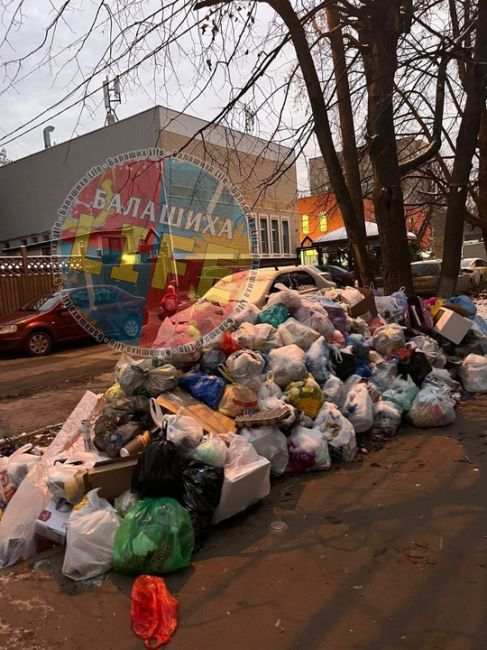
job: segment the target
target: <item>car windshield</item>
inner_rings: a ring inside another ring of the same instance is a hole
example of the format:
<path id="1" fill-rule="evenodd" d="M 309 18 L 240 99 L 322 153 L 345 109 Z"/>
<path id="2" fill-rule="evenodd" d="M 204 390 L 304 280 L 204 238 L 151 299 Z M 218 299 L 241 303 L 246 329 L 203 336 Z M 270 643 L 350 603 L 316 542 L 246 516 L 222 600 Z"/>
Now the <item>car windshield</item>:
<path id="1" fill-rule="evenodd" d="M 56 293 L 49 296 L 39 296 L 25 304 L 22 308 L 22 311 L 46 312 L 50 310 L 60 302 L 61 298 L 60 293 Z"/>
<path id="2" fill-rule="evenodd" d="M 433 262 L 424 263 L 420 262 L 421 263 L 414 263 L 411 265 L 412 273 L 413 277 L 436 276 L 440 274 L 440 264 Z"/>

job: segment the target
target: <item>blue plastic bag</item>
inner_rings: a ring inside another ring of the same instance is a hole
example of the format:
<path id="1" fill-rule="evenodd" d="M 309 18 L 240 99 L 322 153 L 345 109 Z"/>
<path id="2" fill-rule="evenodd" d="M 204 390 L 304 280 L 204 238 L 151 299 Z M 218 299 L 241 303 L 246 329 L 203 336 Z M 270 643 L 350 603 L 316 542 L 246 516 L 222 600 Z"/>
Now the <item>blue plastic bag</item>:
<path id="1" fill-rule="evenodd" d="M 222 396 L 226 383 L 222 378 L 212 375 L 207 375 L 200 371 L 186 373 L 180 380 L 179 385 L 188 392 L 195 398 L 203 402 L 213 409 L 216 410 Z"/>
<path id="2" fill-rule="evenodd" d="M 282 304 L 278 303 L 276 304 L 270 305 L 263 309 L 258 315 L 256 321 L 257 324 L 264 323 L 269 324 L 276 328 L 287 320 L 289 316 L 289 312 L 287 307 Z"/>
<path id="3" fill-rule="evenodd" d="M 370 347 L 363 336 L 360 334 L 351 334 L 346 337 L 346 345 L 352 345 L 353 351 L 357 359 L 361 361 L 368 362 L 369 356 Z"/>
<path id="4" fill-rule="evenodd" d="M 472 318 L 476 315 L 477 311 L 477 307 L 469 297 L 465 295 L 459 295 L 451 297 L 447 300 L 447 304 L 457 305 L 463 309 L 468 313 L 468 318 Z"/>

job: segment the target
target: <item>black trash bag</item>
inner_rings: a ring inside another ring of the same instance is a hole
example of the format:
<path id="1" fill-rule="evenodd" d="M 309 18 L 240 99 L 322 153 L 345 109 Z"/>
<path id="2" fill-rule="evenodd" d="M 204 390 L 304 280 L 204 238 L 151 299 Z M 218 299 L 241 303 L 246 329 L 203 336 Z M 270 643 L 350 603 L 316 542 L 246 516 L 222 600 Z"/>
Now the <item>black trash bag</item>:
<path id="1" fill-rule="evenodd" d="M 399 361 L 398 366 L 398 375 L 405 379 L 406 379 L 408 374 L 419 388 L 426 377 L 431 371 L 432 367 L 424 353 L 420 351 L 414 350 L 407 360 Z"/>
<path id="2" fill-rule="evenodd" d="M 135 468 L 132 476 L 131 491 L 141 497 L 168 497 L 173 498 L 181 502 L 182 494 L 182 466 L 183 460 L 176 445 L 166 439 L 165 431 L 161 431 L 158 439 L 151 442 L 141 455 Z"/>
<path id="3" fill-rule="evenodd" d="M 347 378 L 356 373 L 356 359 L 354 354 L 350 352 L 344 351 L 340 351 L 340 354 L 334 354 L 332 362 L 333 367 L 336 375 L 344 382 Z"/>
<path id="4" fill-rule="evenodd" d="M 214 513 L 219 503 L 222 489 L 224 474 L 223 468 L 210 466 L 200 461 L 194 460 L 186 465 L 182 471 L 183 490 L 181 503 L 188 511 L 192 521 L 195 537 L 195 550 L 199 550 L 203 545 L 210 529 Z"/>

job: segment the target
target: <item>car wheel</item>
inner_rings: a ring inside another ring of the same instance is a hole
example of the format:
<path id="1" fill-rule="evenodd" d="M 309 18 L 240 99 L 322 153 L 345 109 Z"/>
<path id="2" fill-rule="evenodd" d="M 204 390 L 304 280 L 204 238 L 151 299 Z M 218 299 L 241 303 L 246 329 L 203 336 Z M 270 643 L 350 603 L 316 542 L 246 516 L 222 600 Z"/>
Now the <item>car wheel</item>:
<path id="1" fill-rule="evenodd" d="M 122 327 L 124 336 L 125 336 L 129 339 L 134 339 L 140 335 L 141 327 L 141 323 L 140 319 L 136 316 L 131 316 L 126 318 L 124 322 Z"/>
<path id="2" fill-rule="evenodd" d="M 42 331 L 35 331 L 30 333 L 27 339 L 26 344 L 27 351 L 29 355 L 34 356 L 43 356 L 49 353 L 52 347 L 52 338 L 48 332 Z"/>

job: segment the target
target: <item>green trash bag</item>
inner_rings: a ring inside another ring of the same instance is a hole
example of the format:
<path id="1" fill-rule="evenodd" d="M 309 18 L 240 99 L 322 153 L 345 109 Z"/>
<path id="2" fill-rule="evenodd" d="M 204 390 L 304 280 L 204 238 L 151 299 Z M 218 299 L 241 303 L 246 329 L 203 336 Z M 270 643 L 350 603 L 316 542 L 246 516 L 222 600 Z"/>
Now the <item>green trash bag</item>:
<path id="1" fill-rule="evenodd" d="M 149 574 L 156 575 L 169 573 L 188 566 L 191 560 L 194 546 L 194 533 L 189 513 L 174 499 L 163 497 L 144 499 L 129 509 L 116 534 L 113 555 L 113 568 L 119 573 L 131 575 Z"/>
<path id="2" fill-rule="evenodd" d="M 270 324 L 276 328 L 287 320 L 289 316 L 289 312 L 287 307 L 282 304 L 276 304 L 265 307 L 258 315 L 256 322 L 257 324 L 264 323 Z"/>

